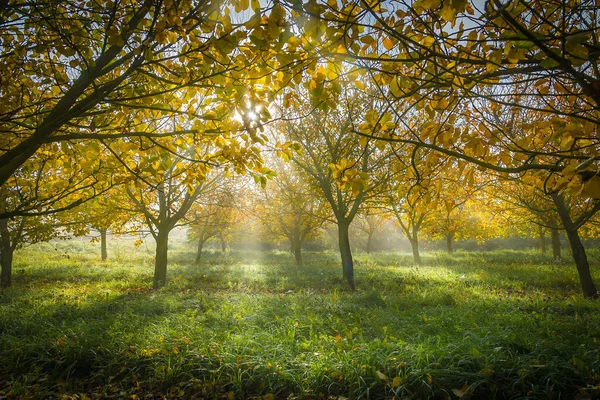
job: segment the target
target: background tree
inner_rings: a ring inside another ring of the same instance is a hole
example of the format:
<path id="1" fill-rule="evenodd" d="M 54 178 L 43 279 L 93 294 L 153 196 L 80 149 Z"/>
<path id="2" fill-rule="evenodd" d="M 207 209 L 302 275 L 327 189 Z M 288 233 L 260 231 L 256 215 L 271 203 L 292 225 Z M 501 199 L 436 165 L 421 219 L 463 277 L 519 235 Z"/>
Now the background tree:
<path id="1" fill-rule="evenodd" d="M 239 219 L 239 199 L 240 191 L 226 185 L 222 181 L 219 185 L 216 181 L 215 183 L 216 188 L 211 191 L 205 192 L 199 200 L 194 203 L 186 217 L 189 221 L 188 238 L 197 244 L 197 250 L 195 259 L 195 263 L 199 265 L 201 258 L 203 249 L 206 242 L 217 237 L 222 242 L 222 237 L 227 235 L 227 230 L 231 228 Z"/>
<path id="2" fill-rule="evenodd" d="M 388 192 L 388 208 L 393 215 L 404 236 L 409 240 L 411 246 L 414 262 L 419 265 L 422 264 L 419 248 L 419 234 L 423 226 L 427 224 L 429 214 L 432 212 L 429 206 L 433 204 L 430 200 L 430 194 L 425 190 L 420 187 L 414 186 L 408 187 L 397 187 Z"/>
<path id="3" fill-rule="evenodd" d="M 379 210 L 371 205 L 362 213 L 357 216 L 356 223 L 357 228 L 367 236 L 366 240 L 365 249 L 366 253 L 371 253 L 373 250 L 373 242 L 376 232 L 380 231 L 389 218 Z"/>
<path id="4" fill-rule="evenodd" d="M 317 237 L 321 228 L 328 216 L 323 199 L 312 191 L 310 186 L 305 182 L 303 174 L 292 165 L 279 162 L 275 171 L 277 175 L 269 185 L 263 189 L 258 194 L 255 216 L 261 222 L 262 228 L 274 238 L 285 238 L 289 243 L 290 249 L 298 266 L 303 265 L 302 252 L 302 246 L 306 240 Z"/>
<path id="5" fill-rule="evenodd" d="M 461 240 L 474 239 L 481 242 L 488 238 L 502 236 L 497 228 L 498 220 L 494 214 L 494 210 L 489 207 L 491 199 L 483 189 L 487 184 L 485 177 L 480 175 L 479 182 L 473 186 L 467 186 L 452 174 L 448 174 L 445 170 L 447 176 L 442 175 L 435 180 L 436 192 L 436 206 L 430 214 L 430 223 L 424 227 L 424 233 L 432 240 L 445 240 L 447 253 L 452 253 L 454 242 Z"/>
<path id="6" fill-rule="evenodd" d="M 499 214 L 503 216 L 506 222 L 511 221 L 510 225 L 514 228 L 518 227 L 519 233 L 534 237 L 539 234 L 542 250 L 545 245 L 544 239 L 546 232 L 550 232 L 551 244 L 554 259 L 558 261 L 561 260 L 560 230 L 562 230 L 562 224 L 559 216 L 551 198 L 540 190 L 534 186 L 527 185 L 521 182 L 513 180 L 512 181 L 502 180 L 490 188 L 490 195 L 502 200 L 497 206 L 499 209 Z"/>
<path id="7" fill-rule="evenodd" d="M 297 142 L 301 147 L 300 151 L 292 155 L 292 160 L 307 176 L 307 180 L 313 188 L 321 194 L 329 206 L 338 229 L 338 240 L 344 276 L 350 288 L 354 291 L 354 266 L 349 239 L 349 227 L 364 202 L 372 198 L 385 180 L 384 161 L 388 156 L 375 146 L 373 142 L 350 134 L 353 121 L 363 119 L 366 110 L 372 106 L 365 97 L 349 86 L 344 87 L 337 83 L 337 88 L 341 91 L 340 100 L 335 107 L 330 107 L 325 100 L 317 104 L 317 108 L 313 108 L 308 104 L 300 102 L 302 92 L 293 93 L 291 101 L 294 105 L 294 119 L 290 118 L 289 110 L 285 110 L 289 120 L 278 126 L 286 140 Z M 307 86 L 309 91 L 315 79 L 322 80 L 340 73 L 331 65 L 328 69 L 322 65 Z"/>
<path id="8" fill-rule="evenodd" d="M 168 152 L 163 152 L 156 155 L 164 170 L 160 175 L 146 176 L 126 189 L 134 210 L 140 213 L 156 242 L 155 273 L 154 271 L 153 288 L 158 289 L 165 285 L 166 281 L 169 233 L 183 221 L 186 214 L 200 195 L 205 191 L 212 190 L 218 181 L 217 177 L 209 175 L 209 169 L 206 165 L 201 172 L 196 169 L 200 164 L 188 165 L 182 160 Z"/>
<path id="9" fill-rule="evenodd" d="M 98 239 L 100 242 L 101 260 L 104 261 L 108 258 L 107 239 L 109 233 L 113 235 L 123 234 L 137 231 L 140 220 L 128 209 L 129 198 L 122 187 L 114 187 L 99 197 L 85 202 L 77 208 L 66 213 L 63 213 L 71 225 L 80 225 L 79 231 L 87 231 L 94 230 L 98 232 Z"/>
<path id="10" fill-rule="evenodd" d="M 386 183 L 386 187 L 382 197 L 383 204 L 395 218 L 404 236 L 410 241 L 415 264 L 422 264 L 419 248 L 419 233 L 427 224 L 431 223 L 431 216 L 436 206 L 436 200 L 442 187 L 442 180 L 441 171 L 444 166 L 437 154 L 418 150 L 414 150 L 404 147 L 393 148 L 393 156 L 387 166 L 391 178 Z M 452 167 L 450 163 L 446 167 L 450 169 Z"/>

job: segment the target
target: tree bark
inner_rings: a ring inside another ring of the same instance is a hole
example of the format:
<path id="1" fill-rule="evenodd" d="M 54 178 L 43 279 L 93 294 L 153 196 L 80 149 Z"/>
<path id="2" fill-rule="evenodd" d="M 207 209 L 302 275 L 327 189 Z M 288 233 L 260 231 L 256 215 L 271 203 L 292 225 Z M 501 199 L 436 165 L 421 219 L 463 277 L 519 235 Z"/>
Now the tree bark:
<path id="1" fill-rule="evenodd" d="M 366 247 L 366 251 L 369 255 L 372 251 L 372 244 L 373 232 L 369 230 L 368 235 Z"/>
<path id="2" fill-rule="evenodd" d="M 8 220 L 3 218 L 0 222 L 0 261 L 1 269 L 0 286 L 4 288 L 10 287 L 12 282 L 12 270 L 13 252 L 14 248 L 11 243 L 10 237 L 10 233 L 8 229 Z"/>
<path id="3" fill-rule="evenodd" d="M 101 260 L 104 261 L 107 259 L 107 229 L 100 229 L 101 249 Z"/>
<path id="4" fill-rule="evenodd" d="M 299 267 L 303 265 L 302 252 L 302 246 L 300 241 L 295 241 L 292 244 L 293 253 L 295 258 L 296 263 Z"/>
<path id="5" fill-rule="evenodd" d="M 227 246 L 227 244 L 225 240 L 223 239 L 221 239 L 221 250 L 222 252 L 226 252 Z"/>
<path id="6" fill-rule="evenodd" d="M 195 264 L 199 264 L 200 263 L 203 247 L 205 241 L 204 239 L 204 235 L 205 234 L 201 233 L 199 238 L 198 241 L 197 254 L 196 252 Z"/>
<path id="7" fill-rule="evenodd" d="M 545 254 L 547 250 L 546 245 L 546 241 L 544 228 L 541 226 L 539 226 L 539 233 L 541 252 Z"/>
<path id="8" fill-rule="evenodd" d="M 599 295 L 590 272 L 589 264 L 585 250 L 578 233 L 578 228 L 572 220 L 562 195 L 555 193 L 552 197 L 566 232 L 571 249 L 572 255 L 576 265 L 584 297 L 589 298 L 597 299 Z"/>
<path id="9" fill-rule="evenodd" d="M 450 255 L 451 254 L 453 253 L 453 241 L 454 233 L 447 233 L 446 236 L 446 241 L 447 251 Z M 418 248 L 417 251 L 418 253 Z M 419 258 L 420 260 L 420 257 Z"/>
<path id="10" fill-rule="evenodd" d="M 551 240 L 553 255 L 554 260 L 559 261 L 561 260 L 561 249 L 560 236 L 559 232 L 557 228 L 551 228 Z"/>
<path id="11" fill-rule="evenodd" d="M 355 291 L 354 277 L 353 260 L 350 246 L 349 237 L 349 223 L 344 221 L 342 222 L 338 221 L 338 228 L 339 248 L 342 262 L 343 276 L 346 280 L 351 290 Z"/>
<path id="12" fill-rule="evenodd" d="M 413 257 L 416 264 L 421 265 L 422 263 L 420 256 L 418 239 L 415 234 L 414 238 L 409 240 L 412 248 Z"/>
<path id="13" fill-rule="evenodd" d="M 166 282 L 167 268 L 168 244 L 168 239 L 169 231 L 165 229 L 161 230 L 159 228 L 156 240 L 155 272 L 154 275 L 153 288 L 158 289 L 164 286 Z"/>

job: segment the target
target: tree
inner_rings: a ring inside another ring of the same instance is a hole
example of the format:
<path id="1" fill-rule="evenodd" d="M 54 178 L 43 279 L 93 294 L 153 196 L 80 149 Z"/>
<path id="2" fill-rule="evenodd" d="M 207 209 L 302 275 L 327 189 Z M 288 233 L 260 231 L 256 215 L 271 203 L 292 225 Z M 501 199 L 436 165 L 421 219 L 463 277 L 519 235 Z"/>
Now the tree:
<path id="1" fill-rule="evenodd" d="M 550 231 L 553 258 L 557 261 L 561 260 L 561 248 L 559 231 L 563 228 L 555 205 L 550 197 L 534 186 L 527 185 L 517 180 L 501 180 L 495 185 L 489 187 L 491 195 L 501 200 L 501 204 L 498 205 L 499 211 L 503 216 L 508 226 L 519 229 L 520 233 L 532 236 L 539 235 L 543 252 L 545 244 L 544 239 L 546 231 Z"/>
<path id="2" fill-rule="evenodd" d="M 13 254 L 15 250 L 25 245 L 48 240 L 54 237 L 62 238 L 70 234 L 81 234 L 85 231 L 81 224 L 72 223 L 65 213 L 48 213 L 47 209 L 60 210 L 69 210 L 80 203 L 81 196 L 92 198 L 96 196 L 104 190 L 97 186 L 98 179 L 106 176 L 104 168 L 98 168 L 94 175 L 88 176 L 80 174 L 69 167 L 69 159 L 55 154 L 42 154 L 35 157 L 35 161 L 11 177 L 12 185 L 0 186 L 0 243 L 1 285 L 8 288 L 11 284 L 12 278 L 12 264 Z M 55 161 L 65 162 L 59 170 L 47 167 Z M 69 183 L 78 178 L 78 188 L 73 190 Z M 111 187 L 110 179 L 107 179 L 104 188 Z M 61 170 L 64 174 L 64 180 L 57 175 Z M 15 213 L 16 208 L 21 211 Z"/>
<path id="3" fill-rule="evenodd" d="M 155 185 L 150 185 L 137 181 L 131 186 L 126 189 L 134 210 L 140 213 L 156 242 L 155 271 L 154 270 L 153 288 L 158 289 L 165 285 L 167 273 L 168 247 L 169 233 L 182 222 L 186 214 L 200 195 L 205 191 L 212 189 L 218 178 L 208 176 L 207 171 L 197 176 L 187 169 L 183 160 L 176 158 L 170 153 L 162 153 L 160 160 L 165 168 L 162 174 L 154 177 Z"/>
<path id="4" fill-rule="evenodd" d="M 179 144 L 183 147 L 187 146 L 183 155 L 176 153 L 171 138 L 152 139 L 142 138 L 137 142 L 123 140 L 112 143 L 110 149 L 115 158 L 134 176 L 125 190 L 133 206 L 130 211 L 140 213 L 156 242 L 156 255 L 154 281 L 153 286 L 157 289 L 166 284 L 168 242 L 169 232 L 183 222 L 184 217 L 199 196 L 214 189 L 221 180 L 223 174 L 227 176 L 232 172 L 250 173 L 260 180 L 266 180 L 271 170 L 263 167 L 260 152 L 254 146 L 254 141 L 243 133 L 225 138 L 218 136 L 204 138 L 202 145 L 192 142 Z M 189 122 L 174 119 L 170 121 L 148 121 L 155 124 L 172 123 L 174 128 Z M 217 123 L 232 125 L 242 123 L 225 119 Z"/>
<path id="5" fill-rule="evenodd" d="M 271 184 L 264 188 L 258 195 L 255 216 L 261 222 L 262 228 L 275 238 L 285 238 L 289 243 L 290 249 L 298 266 L 303 265 L 302 252 L 302 246 L 307 239 L 318 236 L 320 229 L 326 220 L 327 216 L 323 200 L 312 191 L 310 187 L 305 181 L 303 174 L 292 165 L 279 162 L 275 171 L 277 175 Z"/>
<path id="6" fill-rule="evenodd" d="M 292 93 L 287 99 L 293 103 L 295 108 L 294 116 L 303 116 L 303 118 L 290 118 L 279 127 L 286 139 L 300 144 L 300 151 L 292 154 L 292 161 L 307 175 L 307 179 L 311 186 L 322 195 L 329 206 L 338 229 L 338 241 L 342 263 L 343 275 L 351 290 L 355 290 L 354 277 L 354 266 L 349 239 L 349 226 L 364 203 L 374 196 L 385 180 L 384 162 L 389 156 L 376 147 L 373 142 L 350 134 L 352 123 L 363 118 L 367 109 L 372 107 L 365 97 L 352 88 L 337 83 L 337 88 L 341 91 L 340 100 L 335 107 L 331 107 L 324 101 L 314 104 L 317 108 L 301 102 L 303 92 Z M 315 75 L 315 79 L 324 79 L 328 76 L 339 75 L 334 66 L 325 67 L 321 65 Z M 309 90 L 314 85 L 312 80 L 306 84 Z"/>
<path id="7" fill-rule="evenodd" d="M 561 220 L 570 244 L 572 256 L 575 262 L 583 292 L 585 297 L 594 298 L 598 298 L 599 294 L 590 272 L 589 264 L 585 250 L 579 234 L 580 229 L 600 208 L 600 203 L 576 198 L 567 199 L 564 193 L 558 192 L 552 192 L 551 196 Z"/>
<path id="8" fill-rule="evenodd" d="M 266 30 L 261 24 L 261 6 L 254 6 L 255 20 L 248 24 L 232 24 L 230 14 L 234 10 L 239 14 L 251 5 L 230 5 L 225 2 L 177 0 L 114 1 L 109 3 L 76 0 L 68 2 L 9 1 L 3 9 L 0 24 L 0 117 L 0 185 L 16 186 L 12 177 L 22 169 L 31 170 L 30 161 L 36 156 L 53 153 L 61 156 L 72 151 L 79 156 L 68 163 L 55 162 L 52 166 L 53 175 L 59 175 L 65 166 L 82 171 L 84 176 L 92 175 L 95 160 L 106 142 L 126 138 L 131 142 L 145 137 L 149 146 L 154 138 L 172 137 L 172 150 L 176 151 L 189 141 L 200 144 L 205 136 L 222 134 L 225 139 L 240 126 L 209 126 L 211 121 L 229 120 L 236 113 L 247 113 L 246 102 L 257 104 L 267 99 L 275 81 L 255 91 L 248 82 L 259 81 L 274 70 L 263 53 L 270 51 L 269 46 L 253 43 L 249 38 L 261 35 L 265 39 L 278 36 L 286 27 L 281 22 L 282 14 L 273 7 L 264 21 L 269 23 Z M 180 128 L 162 124 L 149 124 L 148 119 L 183 117 L 192 123 Z M 82 188 L 81 195 L 68 207 L 74 207 L 86 199 L 88 183 L 67 179 L 69 192 Z M 26 199 L 36 209 L 41 201 L 47 212 L 56 212 L 53 200 L 43 202 L 44 198 L 35 197 Z M 1 217 L 24 215 L 26 207 L 10 207 Z M 262 113 L 251 111 L 254 121 L 268 119 L 268 111 L 265 106 Z M 252 138 L 260 141 L 247 118 L 243 127 Z M 210 108 L 201 103 L 209 96 Z M 138 118 L 130 118 L 132 113 L 138 114 Z"/>
<path id="9" fill-rule="evenodd" d="M 389 209 L 396 219 L 396 221 L 405 237 L 409 240 L 412 250 L 414 262 L 419 265 L 422 264 L 419 248 L 419 233 L 421 229 L 428 221 L 428 217 L 431 211 L 430 193 L 420 187 L 415 186 L 405 187 L 399 186 L 391 189 L 387 202 Z"/>
<path id="10" fill-rule="evenodd" d="M 210 239 L 227 235 L 227 231 L 231 228 L 238 219 L 238 211 L 239 203 L 235 200 L 240 191 L 233 191 L 231 187 L 227 187 L 221 183 L 216 189 L 208 193 L 204 193 L 201 199 L 192 206 L 186 218 L 190 221 L 189 223 L 188 238 L 192 241 L 197 243 L 197 251 L 195 261 L 196 265 L 200 263 L 201 258 L 204 245 Z"/>
<path id="11" fill-rule="evenodd" d="M 435 182 L 436 192 L 435 201 L 436 205 L 430 215 L 430 223 L 424 227 L 425 234 L 432 240 L 445 240 L 447 253 L 453 253 L 453 243 L 458 240 L 475 239 L 480 242 L 497 235 L 502 231 L 498 227 L 498 218 L 490 208 L 493 198 L 488 195 L 484 188 L 489 184 L 483 176 L 478 177 L 478 183 L 473 186 L 467 186 L 446 170 L 446 174 L 436 178 Z"/>
<path id="12" fill-rule="evenodd" d="M 32 217 L 17 216 L 12 218 L 6 218 L 0 219 L 0 287 L 6 288 L 12 286 L 12 265 L 14 252 L 18 249 L 26 245 L 47 241 L 53 238 L 66 238 L 73 234 L 78 235 L 84 232 L 79 225 L 72 224 L 67 220 L 59 218 L 65 215 L 57 214 Z M 4 188 L 0 189 L 0 212 L 6 209 L 7 205 L 11 200 L 11 192 Z"/>
<path id="13" fill-rule="evenodd" d="M 596 6 L 591 0 L 578 3 L 562 0 L 539 3 L 520 0 L 506 3 L 496 0 L 483 4 L 468 0 L 457 2 L 421 1 L 357 2 L 346 0 L 317 5 L 311 2 L 302 5 L 286 4 L 295 11 L 292 17 L 306 43 L 305 50 L 311 55 L 317 52 L 332 61 L 353 63 L 363 75 L 380 88 L 379 94 L 386 99 L 396 122 L 406 121 L 403 132 L 386 135 L 375 124 L 357 129 L 361 134 L 428 148 L 504 172 L 544 171 L 560 173 L 572 162 L 579 163 L 591 159 L 590 163 L 575 173 L 565 171 L 571 179 L 575 174 L 598 185 L 598 157 L 588 145 L 597 143 L 598 112 L 600 97 L 597 54 L 600 29 Z M 464 126 L 475 126 L 485 121 L 474 121 L 475 114 L 495 109 L 510 117 L 510 109 L 529 111 L 546 116 L 525 129 L 526 137 L 515 144 L 510 133 L 499 132 L 489 121 L 474 134 L 464 131 Z M 419 124 L 409 118 L 411 113 L 420 111 L 446 117 L 422 119 Z M 543 135 L 549 129 L 555 129 L 549 140 L 528 140 Z M 507 152 L 488 152 L 500 143 Z M 318 94 L 326 88 L 316 85 L 313 92 Z M 464 115 L 463 129 L 455 129 Z M 562 140 L 564 148 L 553 146 Z M 580 151 L 567 151 L 587 149 L 585 156 Z"/>
<path id="14" fill-rule="evenodd" d="M 289 4 L 297 16 L 295 21 L 303 35 L 309 55 L 317 42 L 318 52 L 332 60 L 352 62 L 366 78 L 358 78 L 362 87 L 367 76 L 379 89 L 379 97 L 388 104 L 365 123 L 357 123 L 353 130 L 359 135 L 435 151 L 447 157 L 470 163 L 464 173 L 472 173 L 474 166 L 536 182 L 539 188 L 549 193 L 577 193 L 592 199 L 600 199 L 598 136 L 600 97 L 598 69 L 598 37 L 600 30 L 597 8 L 591 0 L 580 3 L 558 0 L 543 3 L 520 0 L 508 3 L 495 0 L 486 2 L 483 10 L 474 2 L 400 1 L 381 3 L 344 1 L 319 5 L 310 2 L 302 6 Z M 515 124 L 500 125 L 495 122 L 519 113 L 530 114 L 527 122 L 515 130 Z M 313 95 L 321 97 L 328 86 L 315 81 Z M 579 263 L 579 272 L 589 267 Z M 394 125 L 390 127 L 388 112 Z M 584 264 L 583 257 L 575 261 Z"/>
<path id="15" fill-rule="evenodd" d="M 434 153 L 429 153 L 416 149 L 412 150 L 401 146 L 392 148 L 393 156 L 387 166 L 391 180 L 387 180 L 385 190 L 381 193 L 384 206 L 395 218 L 404 236 L 410 241 L 415 264 L 422 264 L 419 248 L 419 234 L 422 229 L 431 222 L 431 215 L 436 206 L 436 198 L 441 190 L 442 178 L 440 174 L 444 166 L 451 170 L 451 162 L 444 165 L 442 160 Z"/>
<path id="16" fill-rule="evenodd" d="M 107 240 L 107 236 L 109 232 L 114 235 L 138 230 L 137 225 L 140 221 L 136 220 L 134 214 L 126 209 L 128 207 L 123 205 L 129 202 L 128 196 L 122 191 L 120 187 L 115 187 L 105 193 L 101 196 L 85 202 L 75 209 L 64 214 L 63 218 L 67 218 L 70 225 L 79 225 L 80 232 L 86 231 L 88 234 L 90 229 L 97 230 L 99 237 L 101 252 L 101 260 L 105 261 L 108 257 Z"/>
<path id="17" fill-rule="evenodd" d="M 367 235 L 365 249 L 367 253 L 371 253 L 373 250 L 373 240 L 375 233 L 381 229 L 384 225 L 388 219 L 386 215 L 380 212 L 371 205 L 371 207 L 367 208 L 363 213 L 359 214 L 356 221 L 358 229 Z"/>

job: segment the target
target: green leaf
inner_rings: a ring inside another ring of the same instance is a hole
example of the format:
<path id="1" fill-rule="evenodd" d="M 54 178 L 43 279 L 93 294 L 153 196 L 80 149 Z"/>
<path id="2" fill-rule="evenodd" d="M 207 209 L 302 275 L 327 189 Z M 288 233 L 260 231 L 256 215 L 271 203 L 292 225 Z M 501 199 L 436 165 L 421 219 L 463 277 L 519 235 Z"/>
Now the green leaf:
<path id="1" fill-rule="evenodd" d="M 545 69 L 552 69 L 560 65 L 560 63 L 556 60 L 550 57 L 548 57 L 541 62 L 540 61 L 540 66 Z"/>

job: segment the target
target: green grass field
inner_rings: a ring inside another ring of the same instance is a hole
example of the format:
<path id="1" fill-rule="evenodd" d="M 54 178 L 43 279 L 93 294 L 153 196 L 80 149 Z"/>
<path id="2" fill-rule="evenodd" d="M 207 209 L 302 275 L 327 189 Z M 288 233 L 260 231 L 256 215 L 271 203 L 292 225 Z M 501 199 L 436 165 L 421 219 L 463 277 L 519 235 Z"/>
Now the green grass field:
<path id="1" fill-rule="evenodd" d="M 297 269 L 291 255 L 282 252 L 206 253 L 201 266 L 193 265 L 193 248 L 177 244 L 170 255 L 169 284 L 159 291 L 151 291 L 153 269 L 151 248 L 134 248 L 127 242 L 110 241 L 109 263 L 99 263 L 96 246 L 79 240 L 38 245 L 16 253 L 13 287 L 0 294 L 0 397 L 17 398 L 186 398 L 377 398 L 585 399 L 600 395 L 600 302 L 583 299 L 572 263 L 556 264 L 547 256 L 534 252 L 497 251 L 488 253 L 424 254 L 424 267 L 413 267 L 409 254 L 355 254 L 357 292 L 347 292 L 336 252 L 305 253 L 305 266 Z M 600 282 L 600 252 L 591 252 L 590 259 L 596 281 Z"/>

